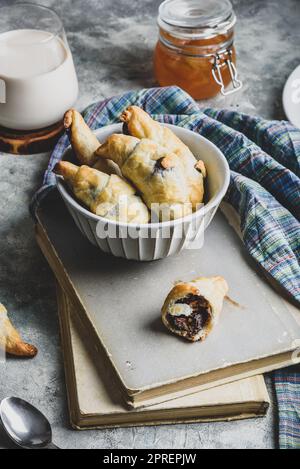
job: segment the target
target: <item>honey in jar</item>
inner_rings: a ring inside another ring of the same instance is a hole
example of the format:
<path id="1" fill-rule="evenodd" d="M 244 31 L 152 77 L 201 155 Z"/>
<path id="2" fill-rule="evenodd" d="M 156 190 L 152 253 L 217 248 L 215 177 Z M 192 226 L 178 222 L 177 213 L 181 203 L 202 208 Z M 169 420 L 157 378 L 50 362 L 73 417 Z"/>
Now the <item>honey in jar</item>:
<path id="1" fill-rule="evenodd" d="M 158 22 L 159 26 L 159 40 L 156 47 L 154 59 L 154 65 L 156 78 L 160 86 L 166 86 L 177 85 L 186 91 L 193 97 L 198 100 L 213 98 L 220 92 L 225 95 L 235 92 L 243 86 L 238 78 L 236 66 L 236 51 L 234 45 L 234 29 L 236 18 L 231 2 L 227 0 L 166 0 L 160 5 Z"/>

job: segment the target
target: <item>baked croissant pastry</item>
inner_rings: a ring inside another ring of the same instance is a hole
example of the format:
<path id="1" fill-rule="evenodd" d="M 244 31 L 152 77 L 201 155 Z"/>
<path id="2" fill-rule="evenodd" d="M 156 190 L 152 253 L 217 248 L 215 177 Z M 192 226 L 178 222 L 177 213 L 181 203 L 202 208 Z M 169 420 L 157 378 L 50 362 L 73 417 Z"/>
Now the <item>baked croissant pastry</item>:
<path id="1" fill-rule="evenodd" d="M 100 144 L 96 136 L 86 123 L 80 113 L 74 109 L 67 111 L 64 117 L 64 126 L 68 133 L 71 145 L 79 163 L 85 165 L 93 167 L 96 162 L 96 169 L 107 174 L 116 174 L 116 166 L 111 162 L 107 160 L 100 160 L 95 156 L 95 152 L 98 148 Z"/>
<path id="2" fill-rule="evenodd" d="M 65 129 L 69 132 L 69 136 L 72 147 L 80 164 L 85 165 L 92 166 L 96 161 L 94 154 L 99 146 L 99 142 L 96 136 L 85 122 L 81 114 L 74 109 L 70 109 L 72 110 L 67 111 L 64 117 L 64 125 Z"/>
<path id="3" fill-rule="evenodd" d="M 32 358 L 36 356 L 38 352 L 34 346 L 24 343 L 19 334 L 8 319 L 7 311 L 5 307 L 0 303 L 0 349 L 9 354 L 20 357 L 28 358 Z"/>
<path id="4" fill-rule="evenodd" d="M 119 134 L 116 134 L 109 137 L 106 143 L 99 148 L 96 153 L 101 158 L 108 158 L 114 161 L 119 166 L 124 177 L 131 181 L 141 194 L 147 206 L 161 221 L 179 218 L 183 217 L 188 214 L 192 213 L 192 207 L 190 202 L 189 191 L 186 181 L 179 159 L 176 155 L 169 152 L 152 140 L 146 139 L 140 140 L 136 138 Z"/>
<path id="5" fill-rule="evenodd" d="M 83 166 L 79 167 L 69 162 L 59 162 L 54 169 L 55 174 L 62 176 L 69 185 L 77 199 L 87 206 L 91 212 L 99 216 L 112 220 L 129 223 L 144 224 L 149 222 L 149 212 L 146 206 L 141 199 L 136 195 L 136 191 L 127 181 L 116 175 L 108 175 L 88 166 Z"/>
<path id="6" fill-rule="evenodd" d="M 204 179 L 206 176 L 206 169 L 203 161 L 197 161 L 190 149 L 168 128 L 155 121 L 143 110 L 136 106 L 132 106 L 122 113 L 121 119 L 124 123 L 123 129 L 124 133 L 140 139 L 147 138 L 152 140 L 163 146 L 169 151 L 176 154 L 181 160 L 187 178 L 187 182 L 190 188 L 190 198 L 194 211 L 199 204 L 203 202 L 204 196 Z"/>
<path id="7" fill-rule="evenodd" d="M 192 342 L 201 341 L 205 340 L 208 335 L 217 323 L 223 307 L 223 301 L 228 292 L 228 285 L 224 278 L 220 277 L 207 278 L 203 277 L 187 283 L 180 283 L 175 286 L 170 293 L 167 298 L 162 309 L 162 320 L 166 327 L 172 332 Z"/>

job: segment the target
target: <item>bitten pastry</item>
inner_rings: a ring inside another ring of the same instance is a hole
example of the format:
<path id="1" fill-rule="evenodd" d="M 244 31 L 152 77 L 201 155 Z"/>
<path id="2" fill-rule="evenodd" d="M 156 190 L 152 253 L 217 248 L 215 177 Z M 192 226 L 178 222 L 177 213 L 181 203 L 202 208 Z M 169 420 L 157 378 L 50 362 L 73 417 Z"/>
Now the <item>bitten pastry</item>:
<path id="1" fill-rule="evenodd" d="M 147 138 L 152 140 L 163 146 L 169 151 L 177 155 L 180 159 L 187 178 L 187 182 L 190 189 L 190 198 L 194 211 L 199 204 L 203 202 L 204 196 L 204 179 L 206 176 L 206 169 L 203 161 L 198 162 L 189 148 L 168 128 L 153 120 L 147 113 L 137 106 L 131 106 L 121 115 L 121 119 L 124 123 L 123 129 L 124 133 L 140 139 Z"/>
<path id="2" fill-rule="evenodd" d="M 0 349 L 5 352 L 12 355 L 20 357 L 28 358 L 32 358 L 36 356 L 38 352 L 34 346 L 24 343 L 19 334 L 8 319 L 7 311 L 5 307 L 0 303 Z"/>
<path id="3" fill-rule="evenodd" d="M 228 292 L 228 285 L 224 278 L 220 277 L 205 278 L 203 277 L 187 283 L 178 283 L 171 291 L 166 300 L 162 309 L 162 320 L 166 327 L 172 332 L 192 342 L 201 341 L 205 340 L 208 335 L 217 323 L 223 307 L 223 301 Z"/>
<path id="4" fill-rule="evenodd" d="M 105 160 L 100 160 L 95 156 L 95 152 L 98 148 L 100 144 L 96 136 L 86 123 L 81 114 L 74 109 L 67 111 L 64 118 L 64 126 L 68 133 L 71 145 L 78 161 L 82 165 L 86 165 L 92 167 L 96 164 L 95 168 L 107 174 L 113 174 L 117 173 L 116 166 L 111 161 Z"/>
<path id="5" fill-rule="evenodd" d="M 178 157 L 153 141 L 148 139 L 144 139 L 140 140 L 136 138 L 119 134 L 116 134 L 109 137 L 106 143 L 99 148 L 96 153 L 101 158 L 108 158 L 112 160 L 119 166 L 124 177 L 131 181 L 140 192 L 148 208 L 158 216 L 161 221 L 180 218 L 188 214 L 192 213 L 192 207 L 190 202 L 189 191 L 183 171 Z"/>
<path id="6" fill-rule="evenodd" d="M 62 176 L 68 184 L 74 193 L 75 197 L 85 205 L 93 213 L 99 216 L 112 220 L 129 223 L 144 224 L 149 222 L 149 212 L 146 206 L 143 202 L 140 197 L 136 196 L 136 191 L 128 182 L 116 175 L 108 175 L 88 166 L 83 166 L 79 167 L 69 162 L 59 162 L 54 169 L 55 174 Z"/>

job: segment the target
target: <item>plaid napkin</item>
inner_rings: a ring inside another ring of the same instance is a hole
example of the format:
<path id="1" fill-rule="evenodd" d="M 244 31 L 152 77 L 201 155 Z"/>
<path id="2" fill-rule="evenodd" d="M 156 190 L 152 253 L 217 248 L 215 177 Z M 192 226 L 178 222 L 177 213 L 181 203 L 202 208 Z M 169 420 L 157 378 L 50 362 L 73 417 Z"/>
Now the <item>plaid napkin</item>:
<path id="1" fill-rule="evenodd" d="M 130 105 L 137 105 L 142 107 L 157 120 L 187 128 L 201 134 L 219 147 L 227 159 L 231 169 L 231 183 L 226 199 L 240 215 L 242 232 L 244 243 L 251 257 L 262 266 L 269 276 L 275 280 L 289 297 L 300 303 L 300 131 L 286 122 L 268 121 L 232 111 L 207 109 L 200 109 L 198 104 L 188 95 L 177 87 L 168 87 L 129 92 L 119 97 L 115 97 L 90 106 L 84 113 L 85 121 L 94 129 L 118 122 L 120 114 Z M 280 447 L 285 448 L 300 448 L 300 374 L 298 369 L 275 373 L 275 385 L 277 391 L 280 415 Z M 38 191 L 33 200 L 31 208 L 33 214 L 41 201 L 55 185 L 55 178 L 52 172 L 53 167 L 61 158 L 64 151 L 69 144 L 68 136 L 64 135 L 59 141 L 51 157 L 42 188 Z"/>

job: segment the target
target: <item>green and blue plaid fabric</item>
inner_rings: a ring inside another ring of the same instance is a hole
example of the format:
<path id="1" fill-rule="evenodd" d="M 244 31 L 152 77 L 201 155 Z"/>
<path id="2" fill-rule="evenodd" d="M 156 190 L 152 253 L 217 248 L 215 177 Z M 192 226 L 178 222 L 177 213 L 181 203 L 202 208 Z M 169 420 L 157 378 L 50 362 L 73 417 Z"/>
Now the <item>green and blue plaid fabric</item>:
<path id="1" fill-rule="evenodd" d="M 260 118 L 242 114 L 234 111 L 203 109 L 188 95 L 177 87 L 168 87 L 129 92 L 121 96 L 111 98 L 91 106 L 84 112 L 85 120 L 93 130 L 119 121 L 120 114 L 130 105 L 142 106 L 156 120 L 173 124 L 187 128 L 204 136 L 219 147 L 227 159 L 231 169 L 231 183 L 226 199 L 240 215 L 242 232 L 244 243 L 250 255 L 283 289 L 291 298 L 300 303 L 300 131 L 287 122 L 267 121 Z M 275 373 L 275 380 L 280 410 L 280 443 L 282 447 L 300 448 L 300 373 L 294 370 Z M 52 170 L 69 144 L 68 136 L 64 135 L 58 143 L 51 157 L 42 188 L 36 193 L 31 207 L 33 214 L 43 198 L 55 185 L 55 179 Z"/>

